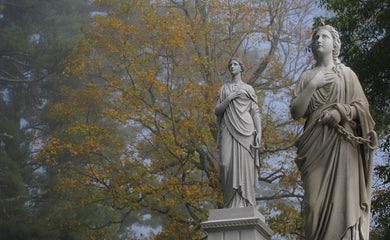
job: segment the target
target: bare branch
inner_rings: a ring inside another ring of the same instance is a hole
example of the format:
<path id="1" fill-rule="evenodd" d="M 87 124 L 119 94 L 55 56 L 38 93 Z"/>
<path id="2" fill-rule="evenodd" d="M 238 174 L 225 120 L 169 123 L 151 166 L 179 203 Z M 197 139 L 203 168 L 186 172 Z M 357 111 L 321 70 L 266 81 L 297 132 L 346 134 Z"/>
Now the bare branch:
<path id="1" fill-rule="evenodd" d="M 265 177 L 261 177 L 259 174 L 259 181 L 270 183 L 271 183 L 280 178 L 285 176 L 285 175 L 282 170 L 284 169 L 280 168 L 276 170 L 271 173 L 267 176 Z"/>
<path id="2" fill-rule="evenodd" d="M 283 148 L 279 148 L 270 150 L 266 149 L 268 150 L 262 150 L 261 153 L 275 153 L 285 151 L 290 149 L 294 147 L 294 145 L 290 145 L 288 146 Z"/>
<path id="3" fill-rule="evenodd" d="M 271 41 L 271 46 L 269 50 L 267 55 L 261 63 L 260 63 L 255 71 L 249 79 L 248 83 L 252 85 L 255 83 L 255 82 L 261 75 L 265 70 L 267 67 L 270 61 L 270 58 L 274 55 L 277 48 L 278 43 L 279 39 L 277 35 L 276 36 L 272 42 Z"/>
<path id="4" fill-rule="evenodd" d="M 7 137 L 12 139 L 13 137 L 14 136 L 10 135 L 6 132 L 2 133 L 0 133 L 0 137 Z"/>
<path id="5" fill-rule="evenodd" d="M 279 199 L 286 198 L 297 198 L 302 199 L 303 197 L 303 195 L 299 194 L 277 194 L 270 196 L 256 197 L 256 201 L 267 201 Z"/>
<path id="6" fill-rule="evenodd" d="M 48 74 L 36 79 L 26 79 L 10 78 L 0 76 L 0 82 L 13 83 L 26 83 L 37 82 L 41 81 L 50 75 L 50 73 Z"/>

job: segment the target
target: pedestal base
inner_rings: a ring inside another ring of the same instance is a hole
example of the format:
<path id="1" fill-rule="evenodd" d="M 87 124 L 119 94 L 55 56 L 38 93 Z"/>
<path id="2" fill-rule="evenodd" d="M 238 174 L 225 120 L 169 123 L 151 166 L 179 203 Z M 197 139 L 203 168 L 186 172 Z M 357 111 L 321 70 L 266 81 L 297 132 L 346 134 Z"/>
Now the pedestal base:
<path id="1" fill-rule="evenodd" d="M 211 209 L 209 213 L 209 217 L 208 221 L 202 222 L 201 226 L 208 234 L 207 240 L 269 240 L 273 233 L 271 229 L 265 224 L 265 220 L 264 216 L 257 211 L 257 209 L 250 207 L 246 207 L 244 208 Z"/>

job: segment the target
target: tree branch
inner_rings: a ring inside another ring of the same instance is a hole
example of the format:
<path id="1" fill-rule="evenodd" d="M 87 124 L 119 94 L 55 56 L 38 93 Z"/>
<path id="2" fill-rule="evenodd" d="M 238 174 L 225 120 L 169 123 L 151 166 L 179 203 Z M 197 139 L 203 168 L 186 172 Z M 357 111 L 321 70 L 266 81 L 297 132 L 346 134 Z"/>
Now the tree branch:
<path id="1" fill-rule="evenodd" d="M 38 82 L 44 79 L 50 75 L 50 73 L 46 75 L 45 75 L 40 78 L 36 79 L 26 79 L 10 78 L 0 76 L 0 82 L 15 83 L 25 83 Z"/>
<path id="2" fill-rule="evenodd" d="M 303 197 L 303 195 L 299 194 L 277 194 L 270 196 L 256 197 L 256 201 L 268 201 L 277 199 L 288 198 L 298 198 L 302 199 Z"/>

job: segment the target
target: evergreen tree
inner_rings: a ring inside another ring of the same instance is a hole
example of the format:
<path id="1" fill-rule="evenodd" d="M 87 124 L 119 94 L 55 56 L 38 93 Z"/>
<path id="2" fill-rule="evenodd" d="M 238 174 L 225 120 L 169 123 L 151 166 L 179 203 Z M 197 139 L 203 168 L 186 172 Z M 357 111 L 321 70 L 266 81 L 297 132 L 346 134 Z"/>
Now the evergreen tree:
<path id="1" fill-rule="evenodd" d="M 48 213 L 45 209 L 52 196 L 48 195 L 47 185 L 50 175 L 46 170 L 37 165 L 31 157 L 35 150 L 32 144 L 34 135 L 42 126 L 41 116 L 43 108 L 47 99 L 55 95 L 57 91 L 56 87 L 57 75 L 61 70 L 60 63 L 71 50 L 74 40 L 81 25 L 90 21 L 90 15 L 91 8 L 89 1 L 61 0 L 42 1 L 38 0 L 15 0 L 0 2 L 0 115 L 0 210 L 4 214 L 0 214 L 0 239 L 54 239 L 58 234 L 59 230 L 50 228 L 45 220 Z"/>

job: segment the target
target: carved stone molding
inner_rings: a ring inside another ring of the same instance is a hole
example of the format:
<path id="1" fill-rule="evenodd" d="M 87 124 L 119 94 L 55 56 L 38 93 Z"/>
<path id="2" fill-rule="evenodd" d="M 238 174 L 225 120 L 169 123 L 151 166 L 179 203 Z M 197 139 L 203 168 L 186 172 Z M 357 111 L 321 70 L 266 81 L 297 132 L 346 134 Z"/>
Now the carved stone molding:
<path id="1" fill-rule="evenodd" d="M 225 240 L 225 239 L 252 240 L 263 240 L 270 239 L 273 234 L 272 230 L 265 224 L 264 220 L 264 216 L 259 213 L 255 208 L 238 208 L 234 209 L 226 209 L 210 210 L 210 215 L 209 220 L 201 223 L 202 228 L 208 233 L 208 240 L 218 239 Z"/>

